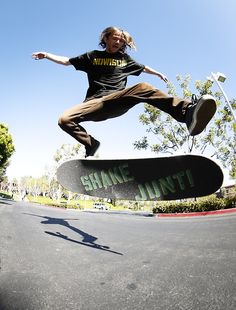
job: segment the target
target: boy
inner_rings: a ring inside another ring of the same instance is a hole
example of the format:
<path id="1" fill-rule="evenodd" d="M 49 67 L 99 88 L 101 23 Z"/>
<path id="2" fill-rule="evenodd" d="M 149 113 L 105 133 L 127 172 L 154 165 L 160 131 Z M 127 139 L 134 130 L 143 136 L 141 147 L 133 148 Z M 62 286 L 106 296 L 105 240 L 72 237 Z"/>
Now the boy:
<path id="1" fill-rule="evenodd" d="M 93 156 L 101 143 L 87 133 L 80 123 L 86 121 L 100 121 L 119 116 L 125 113 L 132 107 L 141 102 L 145 102 L 169 114 L 176 120 L 180 122 L 186 123 L 189 133 L 193 136 L 202 132 L 215 113 L 216 109 L 216 103 L 214 98 L 209 95 L 202 96 L 199 100 L 193 95 L 192 101 L 185 99 L 170 96 L 159 90 L 147 83 L 140 83 L 126 89 L 127 77 L 130 75 L 139 75 L 143 72 L 157 76 L 165 82 L 168 82 L 167 77 L 161 73 L 147 66 L 138 63 L 129 56 L 126 52 L 127 47 L 135 49 L 135 44 L 133 39 L 128 32 L 122 30 L 116 27 L 108 27 L 102 33 L 100 37 L 100 45 L 105 49 L 101 51 L 95 50 L 76 57 L 70 58 L 64 56 L 60 56 L 44 52 L 36 52 L 31 56 L 35 59 L 46 59 L 65 66 L 73 65 L 75 69 L 86 72 L 88 77 L 89 87 L 84 102 L 74 106 L 65 111 L 60 118 L 58 123 L 61 128 L 73 137 L 80 143 L 84 145 L 86 152 L 85 157 Z"/>

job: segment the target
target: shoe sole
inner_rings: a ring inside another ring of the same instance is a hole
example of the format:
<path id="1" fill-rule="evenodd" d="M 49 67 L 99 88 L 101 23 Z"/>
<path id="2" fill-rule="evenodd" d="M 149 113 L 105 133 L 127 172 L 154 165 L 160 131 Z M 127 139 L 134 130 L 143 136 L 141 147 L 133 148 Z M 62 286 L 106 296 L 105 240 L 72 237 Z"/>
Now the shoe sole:
<path id="1" fill-rule="evenodd" d="M 214 115 L 216 111 L 216 104 L 215 100 L 212 96 L 208 95 L 204 95 L 199 101 L 199 102 L 193 114 L 193 119 L 191 124 L 189 128 L 190 135 L 193 136 L 200 134 L 206 127 Z"/>

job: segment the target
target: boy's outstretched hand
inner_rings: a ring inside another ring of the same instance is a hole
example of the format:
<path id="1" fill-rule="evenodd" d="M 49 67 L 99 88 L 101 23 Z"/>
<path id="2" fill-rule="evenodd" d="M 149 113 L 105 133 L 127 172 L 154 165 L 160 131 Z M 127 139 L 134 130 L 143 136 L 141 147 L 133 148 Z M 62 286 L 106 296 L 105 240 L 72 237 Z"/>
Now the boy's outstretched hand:
<path id="1" fill-rule="evenodd" d="M 37 60 L 41 59 L 46 58 L 46 53 L 42 52 L 35 52 L 37 53 L 33 53 L 32 56 L 33 59 Z"/>
<path id="2" fill-rule="evenodd" d="M 166 83 L 168 82 L 168 78 L 164 75 L 162 73 L 158 73 L 158 75 L 160 78 L 161 79 Z"/>

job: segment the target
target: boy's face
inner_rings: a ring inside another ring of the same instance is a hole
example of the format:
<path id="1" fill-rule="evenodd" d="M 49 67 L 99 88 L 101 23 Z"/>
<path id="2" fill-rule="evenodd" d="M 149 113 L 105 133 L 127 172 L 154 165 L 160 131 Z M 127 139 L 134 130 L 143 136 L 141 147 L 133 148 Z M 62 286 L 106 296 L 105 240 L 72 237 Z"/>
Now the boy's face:
<path id="1" fill-rule="evenodd" d="M 106 51 L 109 53 L 115 53 L 117 52 L 124 46 L 125 42 L 124 37 L 122 33 L 123 32 L 115 32 L 111 34 L 106 38 L 105 39 L 106 47 Z"/>

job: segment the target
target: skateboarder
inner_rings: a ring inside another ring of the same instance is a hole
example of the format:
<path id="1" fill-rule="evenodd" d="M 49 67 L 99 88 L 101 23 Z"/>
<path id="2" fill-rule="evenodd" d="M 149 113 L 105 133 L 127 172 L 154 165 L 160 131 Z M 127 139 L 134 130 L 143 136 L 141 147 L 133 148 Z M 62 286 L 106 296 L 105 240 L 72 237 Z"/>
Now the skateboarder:
<path id="1" fill-rule="evenodd" d="M 116 27 L 108 27 L 101 33 L 100 40 L 100 44 L 103 50 L 94 50 L 73 58 L 60 56 L 45 52 L 36 52 L 31 55 L 35 59 L 46 59 L 65 66 L 73 65 L 75 69 L 86 72 L 88 77 L 89 87 L 84 102 L 76 105 L 65 111 L 60 118 L 58 123 L 61 128 L 73 137 L 80 143 L 84 145 L 86 152 L 85 157 L 93 156 L 100 145 L 100 142 L 86 132 L 86 131 L 79 123 L 86 121 L 102 121 L 111 118 L 117 117 L 123 114 L 140 102 L 145 102 L 171 115 L 174 119 L 187 125 L 190 135 L 194 136 L 202 132 L 215 113 L 216 109 L 216 103 L 214 98 L 209 95 L 204 95 L 198 100 L 194 94 L 191 100 L 170 96 L 153 86 L 145 82 L 126 88 L 127 78 L 130 75 L 138 76 L 143 72 L 157 76 L 165 82 L 168 82 L 167 76 L 145 65 L 138 63 L 127 54 L 127 48 L 135 49 L 135 44 L 133 39 L 129 33 Z"/>

